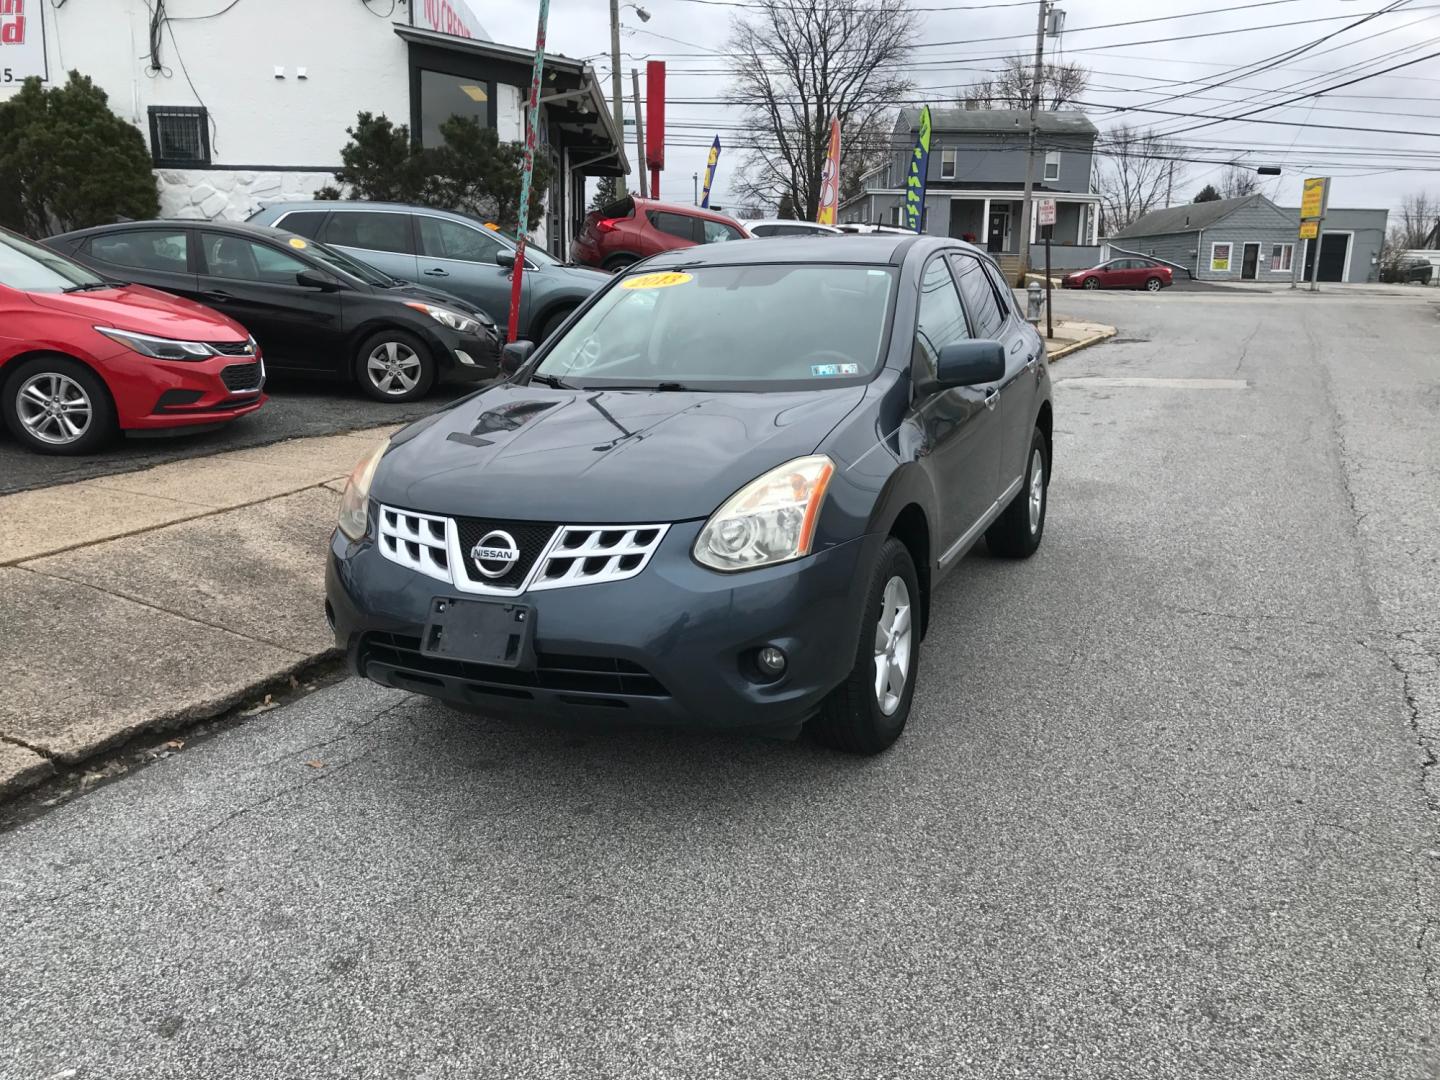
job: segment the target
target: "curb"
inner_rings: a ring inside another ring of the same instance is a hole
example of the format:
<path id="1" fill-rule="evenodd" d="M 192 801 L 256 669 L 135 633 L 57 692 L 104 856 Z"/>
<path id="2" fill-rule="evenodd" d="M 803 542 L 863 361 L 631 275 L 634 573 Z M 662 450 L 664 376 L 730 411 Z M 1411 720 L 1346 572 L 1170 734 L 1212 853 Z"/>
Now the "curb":
<path id="1" fill-rule="evenodd" d="M 1067 344 L 1053 351 L 1047 351 L 1048 361 L 1052 363 L 1066 356 L 1115 336 L 1117 332 L 1116 328 L 1111 327 L 1079 341 Z"/>

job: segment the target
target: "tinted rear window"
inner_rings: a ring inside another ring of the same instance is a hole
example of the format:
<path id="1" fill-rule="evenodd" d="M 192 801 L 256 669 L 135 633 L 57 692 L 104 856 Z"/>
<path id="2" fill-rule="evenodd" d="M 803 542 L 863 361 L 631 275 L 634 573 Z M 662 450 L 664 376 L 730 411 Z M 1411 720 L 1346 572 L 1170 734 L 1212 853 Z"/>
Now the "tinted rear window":
<path id="1" fill-rule="evenodd" d="M 413 253 L 410 218 L 406 213 L 334 211 L 319 238 L 324 242 L 333 245 L 353 247 L 368 250 L 401 253 Z"/>
<path id="2" fill-rule="evenodd" d="M 298 211 L 285 214 L 276 227 L 282 228 L 286 230 L 311 239 L 316 239 L 321 226 L 328 211 Z"/>

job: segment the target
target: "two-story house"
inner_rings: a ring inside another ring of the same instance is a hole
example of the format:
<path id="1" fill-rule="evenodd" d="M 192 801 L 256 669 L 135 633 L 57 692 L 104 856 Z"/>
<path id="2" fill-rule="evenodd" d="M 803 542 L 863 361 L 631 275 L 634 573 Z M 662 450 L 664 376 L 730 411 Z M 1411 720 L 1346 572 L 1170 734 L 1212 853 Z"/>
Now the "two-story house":
<path id="1" fill-rule="evenodd" d="M 984 247 L 998 257 L 1008 272 L 1018 261 L 1030 118 L 1027 109 L 931 109 L 931 146 L 927 174 L 924 233 L 961 238 Z M 1056 222 L 1051 232 L 1053 266 L 1062 269 L 1093 265 L 1098 255 L 1099 196 L 1092 193 L 1091 176 L 1097 129 L 1082 112 L 1068 110 L 1039 112 L 1035 175 L 1035 197 L 1056 199 Z M 900 109 L 892 135 L 892 151 L 886 163 L 864 176 L 862 193 L 842 204 L 838 217 L 842 223 L 900 224 L 910 161 L 918 129 L 920 109 Z M 1032 242 L 1043 238 L 1043 230 L 1032 225 Z"/>

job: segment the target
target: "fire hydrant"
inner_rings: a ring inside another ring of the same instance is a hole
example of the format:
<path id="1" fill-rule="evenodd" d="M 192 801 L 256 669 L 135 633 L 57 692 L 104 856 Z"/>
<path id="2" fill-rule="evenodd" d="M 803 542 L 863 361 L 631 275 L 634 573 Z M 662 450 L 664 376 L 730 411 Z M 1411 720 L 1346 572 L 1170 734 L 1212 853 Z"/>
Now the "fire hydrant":
<path id="1" fill-rule="evenodd" d="M 1038 324 L 1042 316 L 1044 305 L 1044 290 L 1038 282 L 1031 280 L 1027 286 L 1027 320 Z"/>

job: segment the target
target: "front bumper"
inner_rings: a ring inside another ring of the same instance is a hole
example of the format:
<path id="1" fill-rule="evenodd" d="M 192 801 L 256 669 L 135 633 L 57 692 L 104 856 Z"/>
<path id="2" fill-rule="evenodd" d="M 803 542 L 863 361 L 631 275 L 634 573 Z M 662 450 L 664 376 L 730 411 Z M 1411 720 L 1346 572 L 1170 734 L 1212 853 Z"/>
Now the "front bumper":
<path id="1" fill-rule="evenodd" d="M 461 333 L 439 324 L 429 331 L 432 348 L 440 358 L 442 377 L 451 381 L 480 381 L 494 378 L 500 374 L 499 363 L 500 344 L 498 335 L 483 331 L 478 334 Z"/>
<path id="2" fill-rule="evenodd" d="M 264 360 L 258 355 L 214 356 L 198 362 L 156 360 L 128 350 L 101 360 L 98 367 L 115 403 L 120 428 L 128 430 L 176 429 L 224 423 L 256 411 L 266 402 Z"/>
<path id="3" fill-rule="evenodd" d="M 735 574 L 715 573 L 696 564 L 689 554 L 702 522 L 672 525 L 646 569 L 627 580 L 524 593 L 516 599 L 534 607 L 536 667 L 528 671 L 422 658 L 417 646 L 434 597 L 466 597 L 440 582 L 384 559 L 369 539 L 355 544 L 336 531 L 327 566 L 327 613 L 352 671 L 388 685 L 485 711 L 620 718 L 677 726 L 723 729 L 779 729 L 805 720 L 850 671 L 855 660 L 867 575 L 859 571 L 873 560 L 884 537 L 867 536 L 785 565 Z M 755 650 L 771 643 L 785 650 L 789 663 L 781 679 L 762 682 L 750 664 Z"/>

